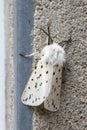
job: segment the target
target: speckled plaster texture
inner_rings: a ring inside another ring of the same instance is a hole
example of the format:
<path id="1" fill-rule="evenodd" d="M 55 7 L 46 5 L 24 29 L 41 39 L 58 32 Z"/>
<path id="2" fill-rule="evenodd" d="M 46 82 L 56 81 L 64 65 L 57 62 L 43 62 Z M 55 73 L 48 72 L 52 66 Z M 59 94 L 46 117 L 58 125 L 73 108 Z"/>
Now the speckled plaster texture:
<path id="1" fill-rule="evenodd" d="M 51 21 L 51 25 L 50 29 L 51 35 L 54 41 L 58 43 L 58 42 L 62 41 L 67 40 L 71 37 L 71 41 L 66 43 L 62 43 L 66 45 L 65 49 L 66 53 L 66 62 L 65 66 L 63 70 L 63 77 L 61 93 L 61 100 L 60 107 L 59 111 L 58 111 L 54 113 L 45 111 L 42 107 L 37 107 L 39 108 L 34 109 L 33 122 L 33 130 L 87 130 L 87 0 L 35 0 L 35 5 L 34 26 L 34 50 L 38 50 L 37 51 L 41 50 L 41 45 L 45 43 L 47 37 L 39 28 L 43 27 L 42 28 L 46 30 L 47 30 L 47 24 L 49 20 Z M 39 56 L 36 56 L 36 60 L 37 58 Z"/>
<path id="2" fill-rule="evenodd" d="M 13 102 L 14 98 L 13 99 L 14 95 L 13 85 L 14 79 L 14 71 L 13 67 L 14 69 L 13 64 L 13 51 L 14 53 L 13 48 L 13 0 L 7 0 L 9 1 L 5 1 L 5 17 L 6 15 L 5 20 L 5 27 L 6 43 L 6 130 L 13 130 L 13 123 L 14 125 L 13 121 L 13 117 L 14 101 Z"/>

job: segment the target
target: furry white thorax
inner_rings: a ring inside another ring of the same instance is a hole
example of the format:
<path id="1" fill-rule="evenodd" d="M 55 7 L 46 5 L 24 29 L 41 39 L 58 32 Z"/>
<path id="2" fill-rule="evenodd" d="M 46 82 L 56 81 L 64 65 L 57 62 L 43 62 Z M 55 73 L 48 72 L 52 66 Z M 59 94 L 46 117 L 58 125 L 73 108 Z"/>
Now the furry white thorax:
<path id="1" fill-rule="evenodd" d="M 53 43 L 53 44 L 45 46 L 42 51 L 41 54 L 41 58 L 43 62 L 47 63 L 47 62 L 53 65 L 59 64 L 57 65 L 63 66 L 63 64 L 65 61 L 65 52 L 63 48 L 59 45 L 57 43 Z"/>

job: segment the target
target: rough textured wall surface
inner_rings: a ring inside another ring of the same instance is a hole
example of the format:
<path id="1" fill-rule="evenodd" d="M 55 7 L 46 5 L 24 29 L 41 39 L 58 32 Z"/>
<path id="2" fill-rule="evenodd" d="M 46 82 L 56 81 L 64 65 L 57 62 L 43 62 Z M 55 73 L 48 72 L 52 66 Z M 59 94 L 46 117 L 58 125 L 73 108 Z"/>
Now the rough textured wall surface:
<path id="1" fill-rule="evenodd" d="M 41 27 L 47 30 L 47 23 L 50 18 L 51 22 L 51 29 L 50 29 L 53 40 L 58 43 L 59 42 L 64 40 L 68 40 L 71 36 L 71 41 L 63 44 L 66 44 L 66 49 L 65 47 L 66 53 L 66 60 L 65 69 L 63 69 L 63 80 L 61 92 L 61 102 L 59 111 L 54 113 L 50 112 L 45 112 L 45 110 L 40 108 L 38 108 L 34 110 L 33 123 L 33 130 L 87 130 L 87 0 L 35 0 L 35 5 L 34 26 L 34 50 L 36 49 L 37 51 L 41 49 L 40 45 L 41 45 L 45 42 L 47 37 L 39 28 Z"/>
<path id="2" fill-rule="evenodd" d="M 6 40 L 5 38 L 6 42 L 6 91 L 5 89 L 6 95 L 6 130 L 13 130 L 13 124 L 14 126 L 13 119 L 13 115 L 14 103 L 13 99 L 14 101 L 13 95 L 14 97 L 13 83 L 14 85 L 13 81 L 14 83 L 14 74 L 13 59 L 13 52 L 14 54 L 13 45 L 13 0 L 7 0 L 9 1 L 5 1 L 5 30 Z"/>

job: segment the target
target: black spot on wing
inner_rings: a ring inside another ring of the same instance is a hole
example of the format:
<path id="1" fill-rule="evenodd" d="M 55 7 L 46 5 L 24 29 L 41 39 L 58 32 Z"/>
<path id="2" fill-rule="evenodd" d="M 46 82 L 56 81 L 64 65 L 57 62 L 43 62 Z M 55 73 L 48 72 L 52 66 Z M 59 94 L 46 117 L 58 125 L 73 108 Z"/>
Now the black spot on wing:
<path id="1" fill-rule="evenodd" d="M 41 76 L 42 76 L 42 74 L 38 75 Z"/>
<path id="2" fill-rule="evenodd" d="M 41 68 L 43 68 L 43 65 L 41 65 Z"/>
<path id="3" fill-rule="evenodd" d="M 27 88 L 30 89 L 30 87 Z"/>
<path id="4" fill-rule="evenodd" d="M 27 98 L 25 99 L 23 99 L 23 101 L 27 101 L 29 99 Z"/>
<path id="5" fill-rule="evenodd" d="M 35 69 L 37 69 L 37 66 L 35 66 Z"/>
<path id="6" fill-rule="evenodd" d="M 38 79 L 43 75 L 41 74 L 36 78 Z"/>
<path id="7" fill-rule="evenodd" d="M 34 73 L 36 74 L 36 70 Z"/>
<path id="8" fill-rule="evenodd" d="M 56 78 L 56 82 L 58 80 L 57 76 Z"/>
<path id="9" fill-rule="evenodd" d="M 40 84 L 41 87 L 42 83 L 42 81 Z"/>
<path id="10" fill-rule="evenodd" d="M 55 108 L 56 107 L 53 99 L 52 100 L 52 106 Z"/>
<path id="11" fill-rule="evenodd" d="M 58 68 L 58 63 L 57 66 Z"/>
<path id="12" fill-rule="evenodd" d="M 48 71 L 46 71 L 46 74 L 48 74 Z"/>
<path id="13" fill-rule="evenodd" d="M 35 98 L 35 101 L 37 101 L 37 98 Z"/>
<path id="14" fill-rule="evenodd" d="M 60 87 L 60 85 L 57 86 Z"/>
<path id="15" fill-rule="evenodd" d="M 39 96 L 38 99 L 39 100 L 40 100 Z"/>
<path id="16" fill-rule="evenodd" d="M 55 75 L 55 72 L 53 72 L 53 75 Z"/>
<path id="17" fill-rule="evenodd" d="M 58 83 L 58 78 L 56 76 L 56 83 Z"/>
<path id="18" fill-rule="evenodd" d="M 30 94 L 29 99 L 31 99 L 31 95 Z"/>
<path id="19" fill-rule="evenodd" d="M 35 88 L 37 88 L 37 83 L 35 83 Z"/>
<path id="20" fill-rule="evenodd" d="M 48 83 L 48 81 L 45 82 Z"/>
<path id="21" fill-rule="evenodd" d="M 52 99 L 52 107 L 54 105 L 54 101 Z"/>
<path id="22" fill-rule="evenodd" d="M 59 96 L 58 92 L 57 95 L 58 96 Z"/>
<path id="23" fill-rule="evenodd" d="M 47 98 L 45 97 L 44 95 L 43 99 Z"/>
<path id="24" fill-rule="evenodd" d="M 53 106 L 55 109 L 55 104 Z"/>

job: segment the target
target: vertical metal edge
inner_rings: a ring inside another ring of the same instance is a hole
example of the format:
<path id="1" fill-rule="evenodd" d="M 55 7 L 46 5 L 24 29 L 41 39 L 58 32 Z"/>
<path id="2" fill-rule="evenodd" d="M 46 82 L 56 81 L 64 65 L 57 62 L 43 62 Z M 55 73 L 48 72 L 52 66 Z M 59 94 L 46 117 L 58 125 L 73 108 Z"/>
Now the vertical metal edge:
<path id="1" fill-rule="evenodd" d="M 32 130 L 32 119 L 33 113 L 31 108 L 22 104 L 21 101 L 21 95 L 26 83 L 27 83 L 29 77 L 31 73 L 32 67 L 32 62 L 30 59 L 29 61 L 26 59 L 24 59 L 18 55 L 23 52 L 27 53 L 31 53 L 31 48 L 32 50 L 31 43 L 32 41 L 30 40 L 31 38 L 30 33 L 29 35 L 29 39 L 26 39 L 26 36 L 22 39 L 22 32 L 23 32 L 21 24 L 23 24 L 23 21 L 24 17 L 28 18 L 27 14 L 28 15 L 30 13 L 30 18 L 32 22 L 31 25 L 30 30 L 31 28 L 30 32 L 27 28 L 26 32 L 24 31 L 25 34 L 29 33 L 31 32 L 33 28 L 33 20 L 34 8 L 33 6 L 34 2 L 32 0 L 28 1 L 26 0 L 24 4 L 28 2 L 30 2 L 31 6 L 32 6 L 31 11 L 27 13 L 26 12 L 27 8 L 22 7 L 26 5 L 22 5 L 23 0 L 14 0 L 14 71 L 15 75 L 14 86 L 14 130 Z M 24 72 L 25 70 L 26 68 L 31 70 L 28 71 L 28 73 L 26 69 L 26 72 Z M 21 67 L 24 71 L 22 71 L 22 74 L 20 69 Z M 26 46 L 27 44 L 27 47 L 23 48 L 23 46 Z M 21 41 L 21 39 L 24 40 L 24 42 Z M 27 52 L 24 51 L 27 50 Z M 24 13 L 25 11 L 25 14 L 22 13 Z"/>

